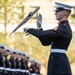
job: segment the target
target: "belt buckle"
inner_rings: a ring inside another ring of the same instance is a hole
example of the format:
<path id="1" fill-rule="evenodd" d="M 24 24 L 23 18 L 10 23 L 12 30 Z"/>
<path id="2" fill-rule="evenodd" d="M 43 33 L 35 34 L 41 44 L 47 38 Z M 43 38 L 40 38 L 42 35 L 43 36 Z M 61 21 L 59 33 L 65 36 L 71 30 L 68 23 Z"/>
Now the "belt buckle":
<path id="1" fill-rule="evenodd" d="M 64 50 L 62 53 L 66 53 Z"/>

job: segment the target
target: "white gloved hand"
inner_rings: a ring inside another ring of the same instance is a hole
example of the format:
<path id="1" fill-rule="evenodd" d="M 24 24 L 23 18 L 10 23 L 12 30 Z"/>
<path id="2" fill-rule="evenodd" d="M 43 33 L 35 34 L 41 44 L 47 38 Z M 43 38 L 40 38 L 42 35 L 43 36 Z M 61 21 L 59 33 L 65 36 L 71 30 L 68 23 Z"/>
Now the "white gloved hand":
<path id="1" fill-rule="evenodd" d="M 37 18 L 37 28 L 39 29 L 43 28 L 41 27 L 42 23 L 42 15 L 40 13 Z"/>
<path id="2" fill-rule="evenodd" d="M 24 28 L 24 32 L 28 33 L 26 32 L 30 29 L 28 28 Z"/>

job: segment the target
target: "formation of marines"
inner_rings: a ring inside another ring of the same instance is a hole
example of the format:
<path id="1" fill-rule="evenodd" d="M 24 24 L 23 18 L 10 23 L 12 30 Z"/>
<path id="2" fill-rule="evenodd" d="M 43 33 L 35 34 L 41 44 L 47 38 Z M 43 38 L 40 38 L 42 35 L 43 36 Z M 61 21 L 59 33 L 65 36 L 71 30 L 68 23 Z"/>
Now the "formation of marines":
<path id="1" fill-rule="evenodd" d="M 41 65 L 40 62 L 39 62 L 35 60 L 30 58 L 29 55 L 28 55 L 21 51 L 16 51 L 15 49 L 13 50 L 9 50 L 11 49 L 7 47 L 6 48 L 4 44 L 0 44 L 0 75 L 41 75 L 40 72 Z M 10 55 L 9 59 L 8 60 L 8 55 Z"/>

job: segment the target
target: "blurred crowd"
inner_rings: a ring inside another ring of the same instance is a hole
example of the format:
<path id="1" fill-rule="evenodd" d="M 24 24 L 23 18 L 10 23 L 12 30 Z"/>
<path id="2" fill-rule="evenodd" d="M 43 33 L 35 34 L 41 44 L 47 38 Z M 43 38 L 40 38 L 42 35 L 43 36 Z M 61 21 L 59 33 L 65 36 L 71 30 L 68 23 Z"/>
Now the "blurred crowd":
<path id="1" fill-rule="evenodd" d="M 10 48 L 5 46 L 4 44 L 0 44 L 0 75 L 42 75 L 40 72 L 41 67 L 41 63 L 38 61 L 34 59 L 29 57 L 29 55 L 25 53 L 20 50 L 18 51 L 15 50 L 17 49 L 10 50 Z M 8 59 L 9 54 L 10 56 Z"/>

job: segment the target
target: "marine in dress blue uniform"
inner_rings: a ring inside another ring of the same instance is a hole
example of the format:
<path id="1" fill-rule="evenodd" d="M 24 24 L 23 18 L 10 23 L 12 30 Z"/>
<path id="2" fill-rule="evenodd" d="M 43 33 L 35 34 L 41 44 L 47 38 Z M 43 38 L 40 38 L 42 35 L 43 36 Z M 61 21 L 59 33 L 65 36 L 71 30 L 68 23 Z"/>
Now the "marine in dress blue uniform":
<path id="1" fill-rule="evenodd" d="M 0 75 L 4 75 L 4 71 L 5 63 L 4 64 L 5 60 L 3 58 L 4 48 L 4 44 L 0 44 Z"/>
<path id="2" fill-rule="evenodd" d="M 39 39 L 42 44 L 42 45 L 46 46 L 51 45 L 51 51 L 48 63 L 48 70 L 47 75 L 72 75 L 70 65 L 68 58 L 66 54 L 66 52 L 68 49 L 68 47 L 71 41 L 72 37 L 72 31 L 68 20 L 69 14 L 70 16 L 72 6 L 71 6 L 57 2 L 55 2 L 56 6 L 57 4 L 55 12 L 56 18 L 59 22 L 58 25 L 59 26 L 54 29 L 50 29 L 48 30 L 38 29 L 28 28 L 26 29 L 25 27 L 24 31 L 29 33 L 35 36 Z"/>
<path id="3" fill-rule="evenodd" d="M 40 71 L 41 67 L 41 63 L 37 61 L 35 62 L 36 64 L 36 75 L 41 75 Z"/>
<path id="4" fill-rule="evenodd" d="M 6 50 L 4 52 L 5 64 L 5 68 L 4 75 L 10 75 L 11 73 L 11 68 L 10 70 L 11 67 L 10 62 L 7 58 L 7 57 L 10 53 L 10 49 L 11 48 L 7 47 L 3 50 Z"/>
<path id="5" fill-rule="evenodd" d="M 32 59 L 30 59 L 31 64 L 29 68 L 30 74 L 31 75 L 36 75 L 36 68 L 35 61 L 32 57 Z"/>
<path id="6" fill-rule="evenodd" d="M 16 57 L 16 75 L 21 75 L 21 67 L 20 56 L 19 54 L 21 53 L 17 52 Z"/>
<path id="7" fill-rule="evenodd" d="M 11 75 L 16 75 L 16 60 L 15 62 L 16 56 L 16 50 L 14 49 L 15 50 L 11 50 L 10 55 L 11 55 L 9 60 L 11 64 Z"/>
<path id="8" fill-rule="evenodd" d="M 31 74 L 29 73 L 29 69 L 28 65 L 29 61 L 30 58 L 28 54 L 26 54 L 25 59 L 25 67 L 26 75 L 27 75 Z"/>
<path id="9" fill-rule="evenodd" d="M 20 59 L 21 65 L 21 75 L 26 75 L 25 70 L 25 55 L 22 51 L 21 54 L 21 61 Z"/>

